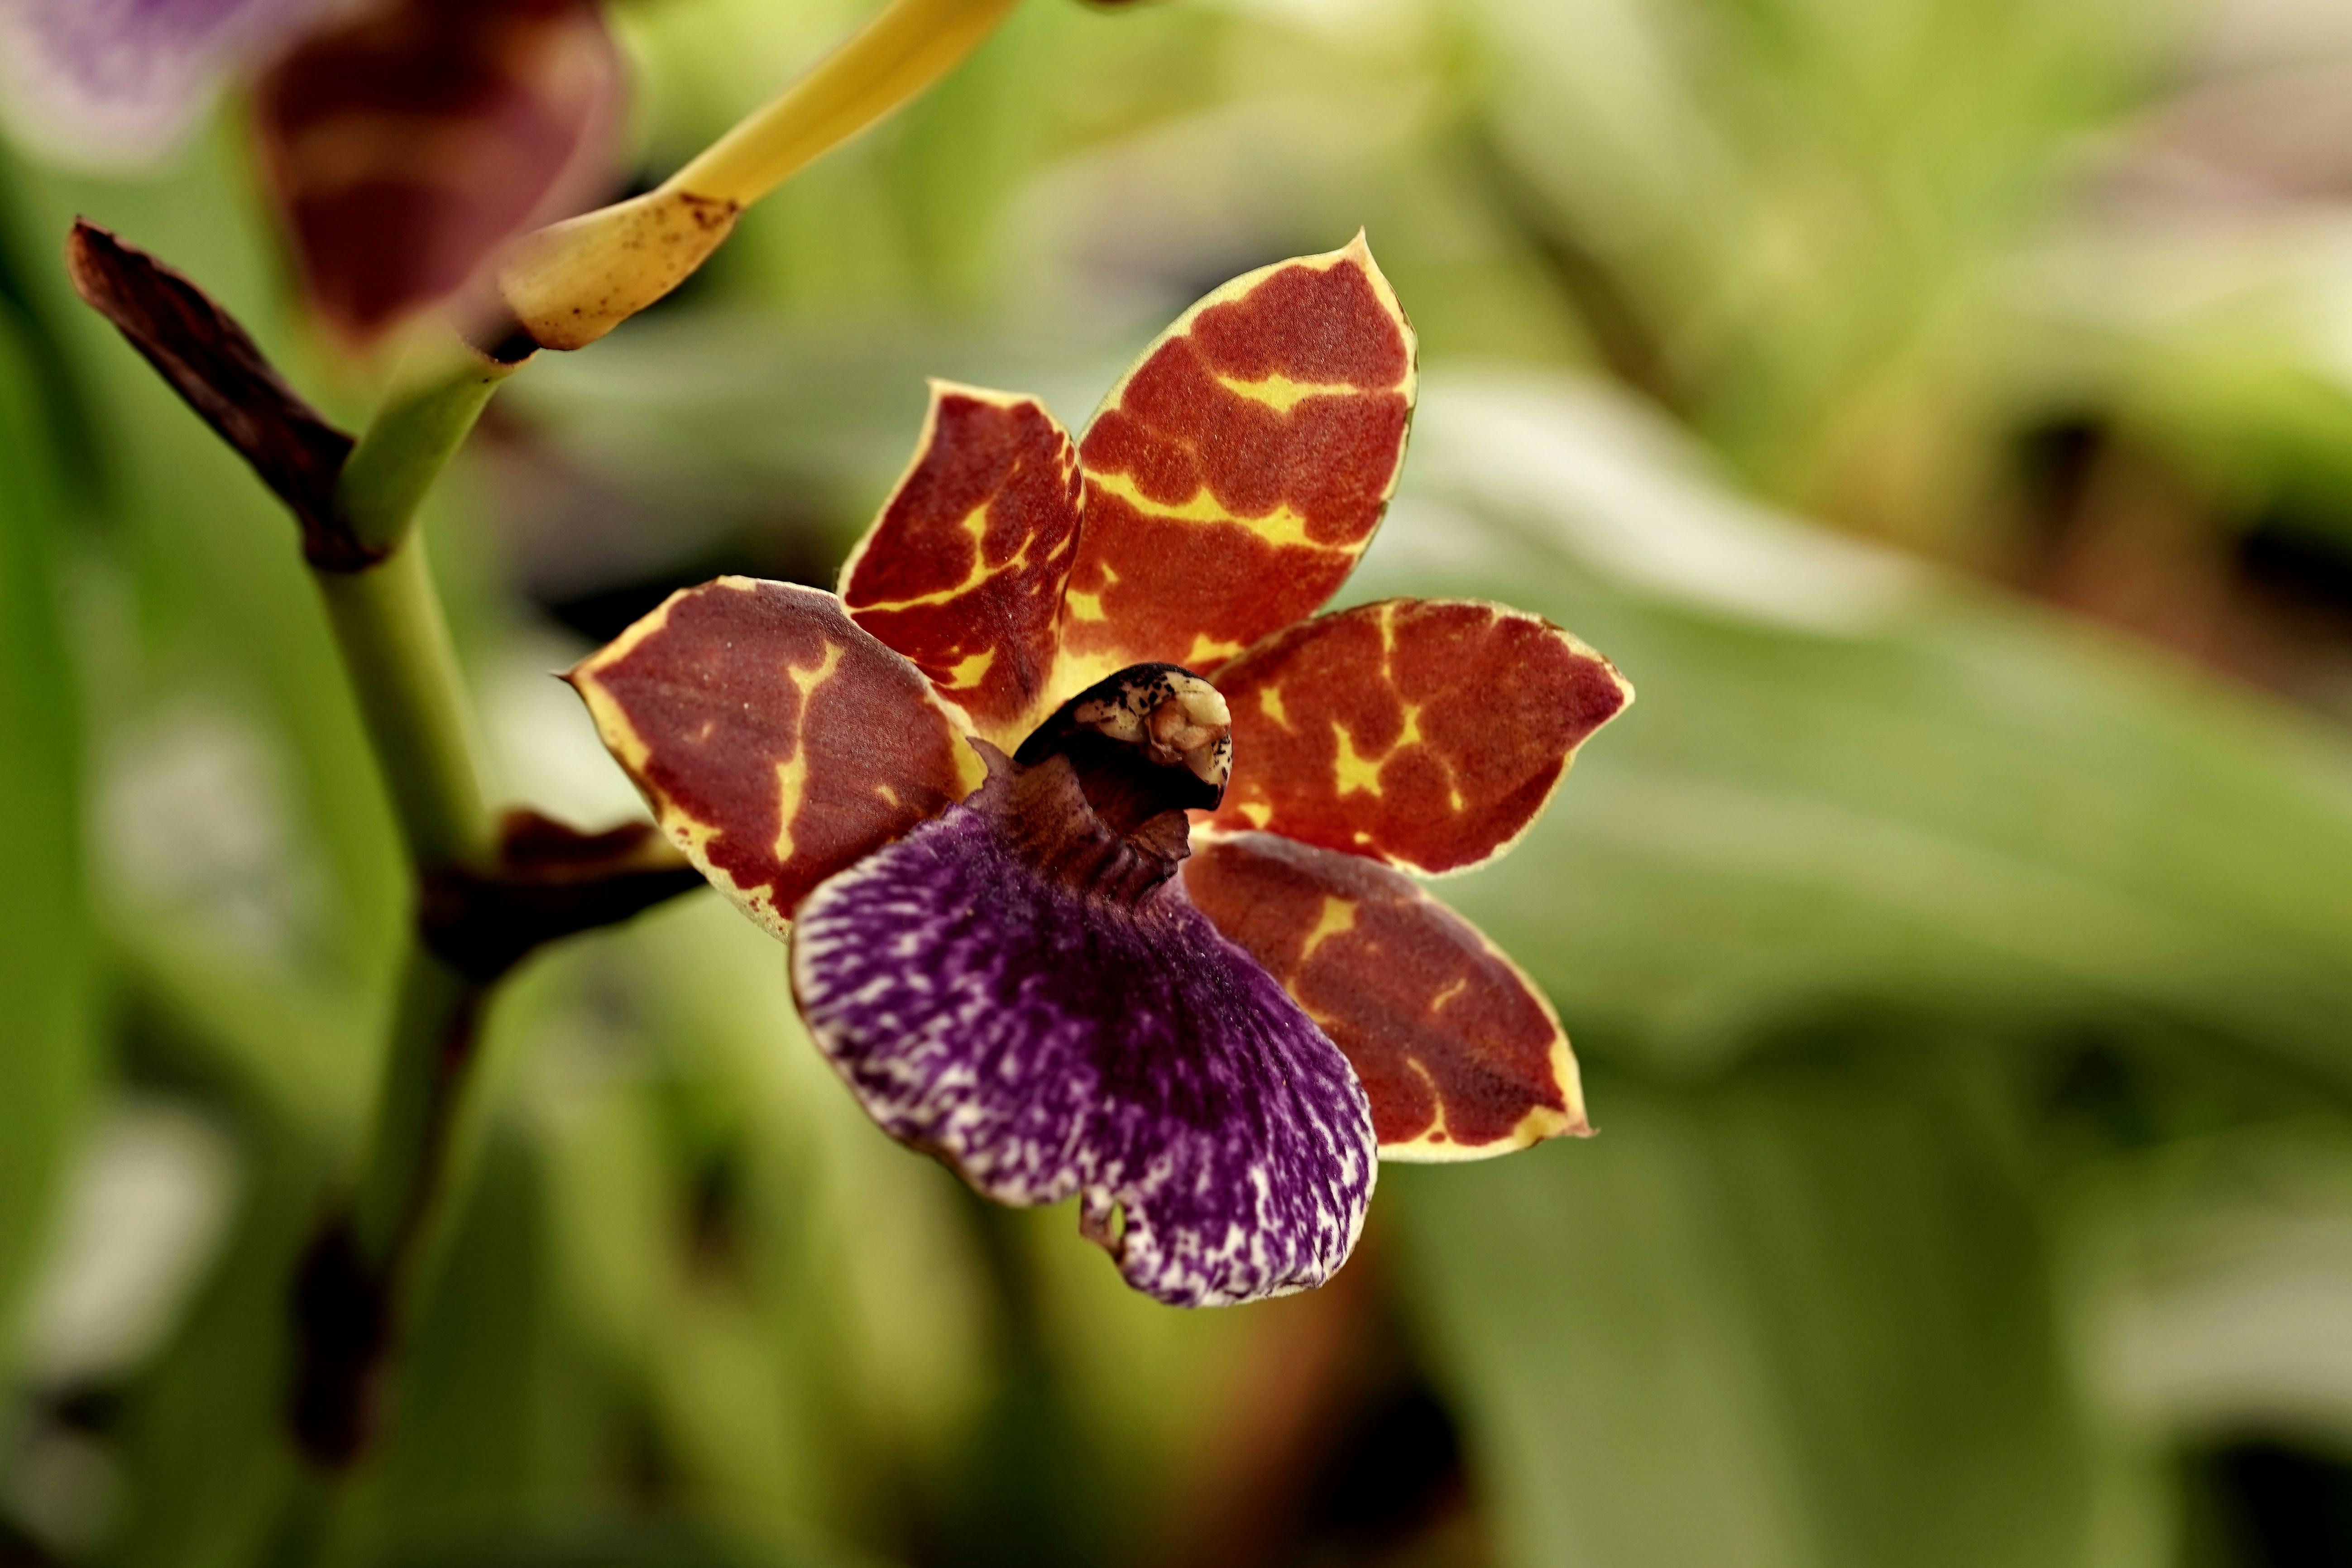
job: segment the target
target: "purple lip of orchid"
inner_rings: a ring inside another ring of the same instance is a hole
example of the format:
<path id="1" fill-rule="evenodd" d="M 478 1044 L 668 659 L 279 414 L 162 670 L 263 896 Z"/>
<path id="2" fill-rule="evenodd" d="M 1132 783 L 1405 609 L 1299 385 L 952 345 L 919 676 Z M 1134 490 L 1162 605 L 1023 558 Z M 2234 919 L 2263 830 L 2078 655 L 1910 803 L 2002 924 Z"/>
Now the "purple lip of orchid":
<path id="1" fill-rule="evenodd" d="M 1061 749 L 1024 765 L 985 745 L 991 777 L 970 800 L 822 885 L 798 910 L 791 963 L 795 995 L 814 1038 L 878 1122 L 896 1138 L 940 1155 L 987 1197 L 1026 1205 L 1080 1196 L 1082 1228 L 1109 1250 L 1132 1286 L 1174 1306 L 1220 1305 L 1312 1288 L 1339 1267 L 1359 1236 L 1373 1186 L 1378 1148 L 1364 1094 L 1346 1059 L 1272 977 L 1191 905 L 1174 874 L 1188 847 L 1184 809 L 1160 801 L 1195 797 L 1202 784 L 1185 760 L 1150 761 L 1154 739 L 1105 742 L 1147 759 L 1126 767 L 1087 742 L 1101 732 L 1072 725 Z M 1124 834 L 1107 824 L 1097 802 L 1136 823 Z M 1158 791 L 1145 769 L 1168 776 Z"/>
<path id="2" fill-rule="evenodd" d="M 814 1039 L 887 1132 L 940 1156 L 987 1197 L 1026 1205 L 1081 1196 L 1081 1222 L 1135 1288 L 1175 1306 L 1221 1305 L 1312 1288 L 1340 1266 L 1359 1236 L 1373 1186 L 1378 1150 L 1365 1096 L 1345 1058 L 1264 970 L 1192 907 L 1174 876 L 1189 850 L 1188 811 L 1219 805 L 1231 759 L 1229 711 L 1211 683 L 1172 666 L 1146 663 L 1118 673 L 1069 700 L 1011 758 L 978 740 L 990 777 L 969 800 L 819 887 L 796 912 L 792 970 L 795 996 Z"/>
<path id="3" fill-rule="evenodd" d="M 604 741 L 686 855 L 752 918 L 791 943 L 793 994 L 818 1046 L 880 1126 L 1008 1204 L 1078 1199 L 1080 1225 L 1137 1289 L 1177 1305 L 1223 1304 L 1313 1287 L 1342 1264 L 1360 1228 L 1381 1159 L 1475 1160 L 1587 1129 L 1572 1052 L 1542 995 L 1492 944 L 1402 873 L 1464 869 L 1506 851 L 1544 807 L 1581 742 L 1632 698 L 1608 661 L 1538 617 L 1476 602 L 1398 600 L 1315 617 L 1369 540 L 1397 477 L 1414 385 L 1411 329 L 1362 244 L 1262 269 L 1217 289 L 1150 347 L 1077 442 L 1034 399 L 940 384 L 915 460 L 843 572 L 841 595 L 733 577 L 682 591 L 572 672 Z"/>

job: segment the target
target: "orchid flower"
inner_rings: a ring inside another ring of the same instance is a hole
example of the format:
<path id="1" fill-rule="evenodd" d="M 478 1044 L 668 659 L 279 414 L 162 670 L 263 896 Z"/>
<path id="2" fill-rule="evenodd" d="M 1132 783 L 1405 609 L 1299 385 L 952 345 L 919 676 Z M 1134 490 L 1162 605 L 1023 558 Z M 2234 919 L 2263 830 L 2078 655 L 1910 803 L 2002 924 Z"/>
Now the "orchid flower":
<path id="1" fill-rule="evenodd" d="M 1318 1286 L 1343 1262 L 1360 1231 L 1380 1159 L 1472 1159 L 1588 1130 L 1574 1056 L 1549 1005 L 1503 953 L 1407 876 L 1463 870 L 1503 853 L 1542 811 L 1584 738 L 1631 701 L 1631 689 L 1601 656 L 1539 617 L 1481 602 L 1394 600 L 1316 616 L 1369 543 L 1398 479 L 1416 384 L 1412 331 L 1360 237 L 1343 249 L 1255 270 L 1210 293 L 1149 347 L 1076 442 L 1036 399 L 937 383 L 915 459 L 842 572 L 839 594 L 733 577 L 680 592 L 571 673 L 604 739 L 671 837 L 716 887 L 791 946 L 791 985 L 814 1039 L 885 1131 L 944 1161 L 985 1196 L 1018 1205 L 1079 1198 L 1079 1222 L 1139 1290 L 1180 1306 L 1232 1303 Z"/>

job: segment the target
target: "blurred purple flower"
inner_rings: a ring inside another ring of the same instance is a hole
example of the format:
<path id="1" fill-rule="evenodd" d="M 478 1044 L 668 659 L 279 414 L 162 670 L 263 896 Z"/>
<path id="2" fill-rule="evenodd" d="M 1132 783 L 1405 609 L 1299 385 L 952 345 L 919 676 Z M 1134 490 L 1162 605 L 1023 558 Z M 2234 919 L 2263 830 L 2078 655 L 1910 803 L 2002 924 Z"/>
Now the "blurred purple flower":
<path id="1" fill-rule="evenodd" d="M 0 0 L 0 109 L 16 138 L 47 157 L 88 166 L 121 168 L 152 161 L 166 153 L 205 108 L 223 78 L 259 63 L 286 47 L 319 19 L 350 6 L 351 0 Z"/>
<path id="2" fill-rule="evenodd" d="M 415 313 L 457 297 L 509 235 L 593 205 L 611 186 L 625 76 L 597 0 L 0 0 L 0 106 L 18 139 L 45 157 L 88 167 L 133 168 L 165 153 L 196 119 L 225 76 L 247 77 L 268 187 L 319 315 L 347 342 L 365 345 Z"/>

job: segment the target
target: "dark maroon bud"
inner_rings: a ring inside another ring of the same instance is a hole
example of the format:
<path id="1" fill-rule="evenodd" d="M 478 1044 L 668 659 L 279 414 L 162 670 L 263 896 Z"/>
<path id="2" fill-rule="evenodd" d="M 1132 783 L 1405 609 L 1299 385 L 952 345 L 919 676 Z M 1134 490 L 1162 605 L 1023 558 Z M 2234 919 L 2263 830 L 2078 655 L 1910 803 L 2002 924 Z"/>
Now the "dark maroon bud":
<path id="1" fill-rule="evenodd" d="M 309 289 L 322 316 L 341 333 L 364 342 L 409 314 L 458 293 L 508 237 L 588 206 L 607 194 L 623 79 L 600 9 L 590 0 L 400 0 L 307 39 L 264 77 L 256 92 L 262 146 Z"/>

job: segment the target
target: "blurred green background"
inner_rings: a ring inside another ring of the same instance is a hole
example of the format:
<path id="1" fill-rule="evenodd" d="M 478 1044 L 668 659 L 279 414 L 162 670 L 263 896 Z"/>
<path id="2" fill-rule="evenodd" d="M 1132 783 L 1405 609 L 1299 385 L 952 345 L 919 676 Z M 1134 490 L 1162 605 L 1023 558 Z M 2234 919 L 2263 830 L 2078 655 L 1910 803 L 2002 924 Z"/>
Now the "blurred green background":
<path id="1" fill-rule="evenodd" d="M 992 1212 L 872 1130 L 797 1032 L 774 943 L 707 894 L 537 960 L 499 1004 L 465 1167 L 380 1452 L 336 1531 L 346 1561 L 386 1564 L 1373 1564 L 1437 1568 L 2210 1568 L 2352 1562 L 2352 13 L 2336 0 L 1186 0 L 1113 13 L 1035 0 L 940 90 L 762 205 L 687 289 L 588 353 L 538 363 L 508 387 L 428 521 L 508 795 L 593 825 L 639 809 L 554 671 L 678 585 L 729 569 L 825 583 L 909 450 L 929 374 L 1040 392 L 1073 424 L 1159 324 L 1229 274 L 1368 232 L 1423 338 L 1426 383 L 1402 497 L 1349 595 L 1470 593 L 1544 612 L 1611 655 L 1642 691 L 1512 858 L 1443 889 L 1548 987 L 1580 1047 L 1600 1137 L 1467 1168 L 1389 1167 L 1363 1250 L 1330 1289 L 1259 1307 L 1182 1315 L 1129 1294 L 1064 1212 Z M 277 1442 L 288 1269 L 355 1150 L 404 912 L 401 859 L 315 596 L 276 506 L 64 285 L 58 246 L 80 211 L 201 279 L 344 422 L 362 420 L 382 368 L 339 362 L 302 314 L 233 106 L 168 168 L 133 182 L 0 161 L 0 1563 L 260 1563 L 292 1467 Z M 814 57 L 866 9 L 850 0 L 635 0 L 615 13 L 637 73 L 633 156 L 654 180 Z"/>

